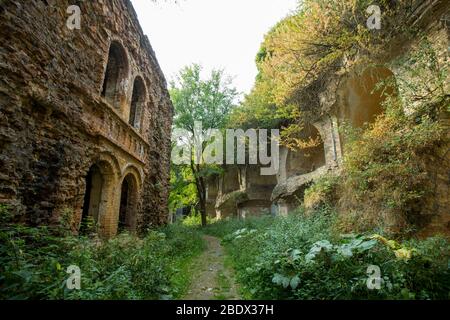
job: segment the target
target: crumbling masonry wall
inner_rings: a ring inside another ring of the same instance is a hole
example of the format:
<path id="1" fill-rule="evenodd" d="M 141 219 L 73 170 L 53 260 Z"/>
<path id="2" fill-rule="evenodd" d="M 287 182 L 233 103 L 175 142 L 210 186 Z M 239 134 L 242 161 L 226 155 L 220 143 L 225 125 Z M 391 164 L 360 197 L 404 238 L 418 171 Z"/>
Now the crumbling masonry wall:
<path id="1" fill-rule="evenodd" d="M 131 177 L 134 195 L 133 208 L 138 231 L 167 221 L 167 200 L 169 187 L 170 135 L 173 110 L 166 87 L 166 83 L 148 39 L 141 29 L 135 12 L 129 0 L 94 1 L 13 1 L 0 1 L 0 37 L 2 45 L 0 55 L 0 203 L 9 205 L 17 219 L 34 225 L 55 223 L 63 212 L 72 214 L 74 231 L 78 230 L 85 204 L 86 178 L 90 169 L 96 164 L 102 175 L 102 194 L 97 205 L 100 206 L 98 221 L 100 232 L 107 237 L 117 233 L 121 190 L 125 177 Z M 120 80 L 114 88 L 118 103 L 112 102 L 104 91 L 105 75 L 113 45 L 122 49 L 125 67 L 120 70 Z M 81 29 L 70 30 L 66 25 L 68 17 L 67 8 L 75 3 L 81 10 Z M 143 94 L 140 100 L 132 96 L 137 78 L 142 79 L 139 89 Z M 139 109 L 129 121 L 132 103 L 139 104 Z"/>
<path id="2" fill-rule="evenodd" d="M 414 53 L 415 47 L 414 39 L 411 44 L 400 39 L 398 44 L 389 49 L 378 65 L 358 70 L 349 70 L 332 76 L 323 92 L 315 92 L 320 100 L 320 107 L 316 119 L 310 119 L 310 125 L 317 129 L 323 142 L 312 154 L 309 158 L 304 155 L 304 150 L 293 151 L 281 146 L 279 158 L 280 169 L 276 177 L 277 184 L 273 189 L 271 196 L 272 207 L 271 211 L 281 215 L 286 215 L 296 209 L 303 202 L 304 191 L 312 182 L 326 174 L 340 175 L 345 154 L 346 141 L 340 130 L 346 125 L 360 128 L 375 121 L 376 117 L 384 112 L 383 102 L 387 94 L 396 94 L 396 90 L 389 81 L 382 91 L 376 86 L 383 80 L 396 80 L 404 71 L 402 67 L 393 63 L 398 58 Z M 419 211 L 424 221 L 419 236 L 426 236 L 441 233 L 449 235 L 450 229 L 449 194 L 450 180 L 450 154 L 449 150 L 450 132 L 450 117 L 448 111 L 440 115 L 440 121 L 447 132 L 436 154 L 427 156 L 426 160 L 428 174 L 432 187 L 424 205 L 420 203 Z M 450 36 L 449 4 L 442 1 L 435 1 L 428 3 L 422 3 L 418 3 L 414 24 L 420 25 L 423 32 L 429 39 L 438 56 L 439 63 L 443 66 L 448 63 L 448 47 Z M 217 198 L 219 204 L 226 204 L 233 209 L 246 202 L 246 213 L 260 208 L 247 197 L 252 188 L 248 189 L 230 193 L 228 197 Z M 260 178 L 246 175 L 246 185 L 251 185 Z"/>

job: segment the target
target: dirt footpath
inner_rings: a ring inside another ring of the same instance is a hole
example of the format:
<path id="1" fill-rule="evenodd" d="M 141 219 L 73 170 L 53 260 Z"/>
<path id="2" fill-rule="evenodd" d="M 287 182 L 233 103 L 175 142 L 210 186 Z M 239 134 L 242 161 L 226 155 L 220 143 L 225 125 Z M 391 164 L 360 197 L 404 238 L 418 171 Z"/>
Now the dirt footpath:
<path id="1" fill-rule="evenodd" d="M 192 267 L 193 277 L 191 285 L 186 295 L 183 299 L 188 300 L 238 300 L 239 298 L 233 272 L 230 268 L 225 265 L 225 255 L 219 239 L 209 236 L 203 236 L 207 244 L 207 249 L 197 258 Z"/>

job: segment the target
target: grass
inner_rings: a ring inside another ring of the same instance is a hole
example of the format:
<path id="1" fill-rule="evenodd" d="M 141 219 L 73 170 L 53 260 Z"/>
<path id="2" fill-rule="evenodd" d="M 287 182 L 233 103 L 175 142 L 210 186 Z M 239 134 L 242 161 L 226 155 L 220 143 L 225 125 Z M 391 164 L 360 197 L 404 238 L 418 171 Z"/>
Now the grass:
<path id="1" fill-rule="evenodd" d="M 228 296 L 229 291 L 231 287 L 230 281 L 223 270 L 219 270 L 217 275 L 217 279 L 218 287 L 215 292 L 215 300 L 227 300 L 231 297 Z"/>
<path id="2" fill-rule="evenodd" d="M 201 246 L 197 246 L 188 256 L 178 260 L 174 262 L 173 266 L 174 272 L 171 278 L 171 284 L 174 292 L 173 299 L 177 300 L 182 298 L 187 292 L 191 283 L 195 273 L 192 272 L 192 268 L 195 264 L 195 259 L 205 250 L 206 245 L 203 239 Z"/>

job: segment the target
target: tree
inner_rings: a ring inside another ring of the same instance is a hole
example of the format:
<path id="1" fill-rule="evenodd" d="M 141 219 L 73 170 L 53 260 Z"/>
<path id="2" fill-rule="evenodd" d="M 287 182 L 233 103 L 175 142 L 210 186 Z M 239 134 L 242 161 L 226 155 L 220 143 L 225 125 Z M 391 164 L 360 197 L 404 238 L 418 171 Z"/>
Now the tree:
<path id="1" fill-rule="evenodd" d="M 194 207 L 198 201 L 196 191 L 195 181 L 190 167 L 172 165 L 170 178 L 171 188 L 169 198 L 169 208 L 171 212 L 175 212 L 177 208 L 184 207 Z"/>
<path id="2" fill-rule="evenodd" d="M 219 168 L 206 164 L 201 161 L 196 161 L 196 156 L 194 153 L 196 130 L 195 122 L 201 122 L 202 126 L 201 134 L 204 141 L 208 141 L 209 129 L 224 129 L 227 122 L 229 114 L 235 105 L 238 96 L 238 92 L 232 85 L 232 79 L 224 74 L 224 70 L 213 70 L 208 78 L 202 79 L 201 74 L 202 68 L 197 63 L 182 69 L 176 79 L 171 84 L 170 92 L 175 110 L 174 124 L 175 128 L 186 130 L 190 135 L 188 144 L 191 151 L 189 167 L 192 171 L 194 178 L 197 192 L 199 207 L 202 219 L 202 225 L 205 226 L 207 222 L 206 215 L 206 179 L 210 175 L 218 172 Z M 202 151 L 207 147 L 207 143 L 202 143 Z"/>

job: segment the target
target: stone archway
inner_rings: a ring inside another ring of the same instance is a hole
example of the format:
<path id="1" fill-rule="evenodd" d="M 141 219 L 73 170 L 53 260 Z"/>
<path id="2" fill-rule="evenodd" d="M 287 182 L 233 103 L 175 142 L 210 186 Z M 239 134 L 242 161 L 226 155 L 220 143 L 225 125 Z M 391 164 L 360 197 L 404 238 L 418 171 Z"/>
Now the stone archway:
<path id="1" fill-rule="evenodd" d="M 246 195 L 244 199 L 238 203 L 238 218 L 244 218 L 254 216 L 269 215 L 272 209 L 271 196 L 273 190 L 277 183 L 277 179 L 275 175 L 261 175 L 261 166 L 257 165 L 247 165 L 241 168 L 240 172 L 242 184 Z"/>
<path id="2" fill-rule="evenodd" d="M 101 201 L 101 198 L 103 186 L 103 177 L 100 169 L 95 163 L 89 170 L 85 178 L 86 182 L 85 194 L 84 199 L 82 211 L 82 224 L 80 227 L 80 232 L 83 232 L 89 227 L 85 225 L 88 224 L 90 219 L 94 223 L 98 223 L 98 219 Z"/>
<path id="3" fill-rule="evenodd" d="M 80 226 L 80 232 L 83 232 L 84 222 L 90 220 L 94 222 L 100 235 L 107 237 L 113 235 L 111 228 L 111 220 L 115 204 L 114 189 L 116 182 L 113 166 L 108 162 L 103 160 L 99 160 L 90 167 L 86 175 L 86 184 L 84 200 L 82 211 L 82 216 Z"/>
<path id="4" fill-rule="evenodd" d="M 322 122 L 313 124 L 307 124 L 299 134 L 297 138 L 305 143 L 294 150 L 283 147 L 280 150 L 280 168 L 279 173 L 276 178 L 278 183 L 272 191 L 271 199 L 274 207 L 270 209 L 270 212 L 282 215 L 287 215 L 287 213 L 297 208 L 303 198 L 304 191 L 308 184 L 316 177 L 321 175 L 326 172 L 329 165 L 331 165 L 331 159 L 329 150 L 330 138 L 322 135 L 328 133 Z"/>
<path id="5" fill-rule="evenodd" d="M 126 231 L 132 232 L 136 231 L 137 216 L 138 204 L 138 195 L 139 187 L 136 178 L 132 173 L 128 173 L 124 178 L 121 185 L 121 192 L 119 210 L 118 229 L 118 233 Z"/>
<path id="6" fill-rule="evenodd" d="M 216 218 L 221 219 L 229 217 L 237 217 L 237 210 L 235 198 L 241 191 L 241 180 L 240 171 L 238 167 L 234 166 L 228 166 L 222 176 L 219 178 L 218 189 L 218 193 L 216 203 Z"/>

